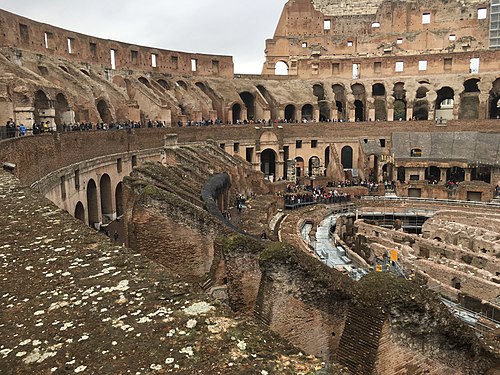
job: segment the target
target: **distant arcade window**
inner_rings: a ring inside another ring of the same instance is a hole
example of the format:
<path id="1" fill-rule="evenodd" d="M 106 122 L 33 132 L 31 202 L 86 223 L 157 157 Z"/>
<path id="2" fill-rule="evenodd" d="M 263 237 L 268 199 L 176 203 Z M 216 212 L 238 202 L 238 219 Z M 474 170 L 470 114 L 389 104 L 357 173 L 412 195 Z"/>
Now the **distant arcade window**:
<path id="1" fill-rule="evenodd" d="M 173 69 L 178 69 L 178 56 L 171 56 L 171 64 Z"/>
<path id="2" fill-rule="evenodd" d="M 380 73 L 381 71 L 382 63 L 380 62 L 374 62 L 374 73 Z"/>
<path id="3" fill-rule="evenodd" d="M 380 23 L 378 22 L 373 22 L 372 24 L 372 28 L 380 28 Z"/>
<path id="4" fill-rule="evenodd" d="M 311 148 L 317 148 L 318 144 L 318 141 L 316 140 L 311 140 Z"/>
<path id="5" fill-rule="evenodd" d="M 307 42 L 302 42 L 302 48 L 307 48 L 308 46 Z"/>
<path id="6" fill-rule="evenodd" d="M 477 11 L 477 19 L 479 20 L 486 19 L 487 17 L 487 9 L 485 8 L 479 8 Z"/>
<path id="7" fill-rule="evenodd" d="M 196 72 L 198 68 L 198 63 L 197 59 L 192 58 L 191 61 L 191 70 L 192 72 Z"/>
<path id="8" fill-rule="evenodd" d="M 136 65 L 138 62 L 138 51 L 134 50 L 131 50 L 131 60 L 132 64 Z"/>
<path id="9" fill-rule="evenodd" d="M 92 56 L 92 58 L 96 58 L 97 56 L 97 44 L 92 42 L 90 42 L 89 45 L 90 53 Z"/>
<path id="10" fill-rule="evenodd" d="M 23 24 L 19 24 L 19 29 L 21 41 L 24 44 L 28 44 L 29 42 L 29 30 L 27 25 Z"/>
<path id="11" fill-rule="evenodd" d="M 52 42 L 51 44 L 53 34 L 49 32 L 44 32 L 44 38 L 45 48 L 48 49 L 52 48 Z"/>
<path id="12" fill-rule="evenodd" d="M 452 68 L 452 58 L 444 58 L 444 70 L 451 70 Z"/>
<path id="13" fill-rule="evenodd" d="M 212 60 L 212 72 L 215 73 L 219 73 L 220 68 L 219 67 L 219 61 L 217 60 Z"/>
<path id="14" fill-rule="evenodd" d="M 158 67 L 157 66 L 158 58 L 158 54 L 153 53 L 152 55 L 151 53 L 151 66 L 154 68 Z"/>
<path id="15" fill-rule="evenodd" d="M 470 61 L 470 73 L 479 73 L 479 69 L 480 59 L 478 58 L 471 58 Z"/>
<path id="16" fill-rule="evenodd" d="M 74 43 L 75 39 L 70 37 L 68 37 L 67 40 L 68 49 L 68 53 L 71 54 L 74 52 Z"/>
<path id="17" fill-rule="evenodd" d="M 419 71 L 426 71 L 427 69 L 427 61 L 425 60 L 420 60 L 418 66 Z"/>
<path id="18" fill-rule="evenodd" d="M 353 45 L 353 41 L 347 41 L 347 45 L 348 47 L 352 47 Z"/>
<path id="19" fill-rule="evenodd" d="M 423 13 L 422 16 L 422 24 L 430 24 L 431 20 L 431 14 L 429 13 Z"/>
<path id="20" fill-rule="evenodd" d="M 332 73 L 334 74 L 338 74 L 340 70 L 340 63 L 332 63 Z"/>
<path id="21" fill-rule="evenodd" d="M 116 69 L 116 54 L 116 50 L 112 49 L 110 51 L 110 55 L 111 69 L 114 70 Z"/>
<path id="22" fill-rule="evenodd" d="M 422 150 L 419 148 L 413 148 L 415 149 L 411 149 L 410 154 L 411 157 L 421 157 L 422 155 Z"/>
<path id="23" fill-rule="evenodd" d="M 356 80 L 360 78 L 360 64 L 356 63 L 355 63 L 353 64 L 352 65 L 352 79 Z"/>
<path id="24" fill-rule="evenodd" d="M 296 147 L 297 149 L 302 148 L 302 140 L 296 140 Z"/>
<path id="25" fill-rule="evenodd" d="M 402 44 L 403 43 L 403 39 L 402 38 L 398 38 L 396 41 L 397 44 Z"/>
<path id="26" fill-rule="evenodd" d="M 278 61 L 275 65 L 275 75 L 288 75 L 288 66 L 286 62 L 282 61 Z"/>
<path id="27" fill-rule="evenodd" d="M 327 19 L 325 19 L 324 22 L 323 27 L 324 25 L 324 30 L 327 31 L 331 29 L 331 20 Z"/>
<path id="28" fill-rule="evenodd" d="M 395 72 L 403 72 L 404 70 L 404 62 L 400 61 L 397 61 L 395 64 Z"/>
<path id="29" fill-rule="evenodd" d="M 456 35 L 454 34 L 450 34 L 449 37 L 449 41 L 455 41 L 456 39 Z"/>

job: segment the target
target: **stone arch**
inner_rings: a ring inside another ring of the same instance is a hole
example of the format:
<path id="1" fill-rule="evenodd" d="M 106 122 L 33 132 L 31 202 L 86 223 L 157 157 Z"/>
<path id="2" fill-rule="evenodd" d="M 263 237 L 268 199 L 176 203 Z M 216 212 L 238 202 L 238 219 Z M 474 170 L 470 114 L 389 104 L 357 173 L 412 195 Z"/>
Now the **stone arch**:
<path id="1" fill-rule="evenodd" d="M 329 102 L 325 99 L 325 95 L 324 88 L 322 84 L 314 84 L 313 87 L 313 95 L 317 97 L 320 114 L 319 115 L 319 121 L 324 121 L 329 120 L 331 116 L 330 111 L 330 106 Z"/>
<path id="2" fill-rule="evenodd" d="M 87 184 L 86 192 L 87 198 L 88 222 L 89 225 L 97 230 L 96 226 L 99 222 L 98 198 L 97 193 L 97 187 L 95 181 L 92 179 L 90 179 Z"/>
<path id="3" fill-rule="evenodd" d="M 312 105 L 310 104 L 306 104 L 302 107 L 301 112 L 301 116 L 302 120 L 312 121 L 314 116 L 314 110 Z"/>
<path id="4" fill-rule="evenodd" d="M 309 177 L 317 176 L 321 173 L 319 172 L 320 166 L 320 161 L 319 157 L 315 156 L 313 156 L 309 158 L 308 167 L 308 173 Z"/>
<path id="5" fill-rule="evenodd" d="M 355 121 L 366 121 L 365 115 L 366 93 L 365 88 L 361 83 L 357 83 L 353 85 L 352 84 L 351 88 L 354 99 Z"/>
<path id="6" fill-rule="evenodd" d="M 429 114 L 429 104 L 427 98 L 427 94 L 430 90 L 424 86 L 420 86 L 416 92 L 416 97 L 413 108 L 413 114 L 416 120 L 428 120 Z"/>
<path id="7" fill-rule="evenodd" d="M 181 89 L 187 90 L 188 88 L 188 86 L 186 82 L 182 80 L 178 80 L 176 83 L 178 87 L 183 88 Z"/>
<path id="8" fill-rule="evenodd" d="M 246 119 L 250 120 L 254 120 L 255 118 L 255 95 L 247 91 L 246 91 L 239 94 L 240 98 L 241 98 L 245 105 L 247 110 L 247 114 Z"/>
<path id="9" fill-rule="evenodd" d="M 330 163 L 330 158 L 331 146 L 327 146 L 324 153 L 324 165 L 326 171 L 326 167 L 327 169 Z"/>
<path id="10" fill-rule="evenodd" d="M 498 78 L 493 82 L 489 97 L 489 118 L 493 119 L 497 119 L 500 118 L 500 78 Z"/>
<path id="11" fill-rule="evenodd" d="M 62 125 L 65 121 L 66 123 L 65 114 L 70 110 L 69 105 L 69 104 L 66 98 L 63 93 L 59 93 L 56 95 L 55 106 L 54 105 L 55 113 L 55 121 L 56 125 Z M 71 121 L 72 123 L 71 119 L 68 119 L 69 124 Z"/>
<path id="12" fill-rule="evenodd" d="M 480 90 L 478 86 L 479 81 L 481 80 L 474 78 L 464 81 L 464 91 L 460 95 L 460 106 L 459 119 L 479 119 L 479 106 L 480 102 L 479 98 Z"/>
<path id="13" fill-rule="evenodd" d="M 425 180 L 432 183 L 435 182 L 439 182 L 441 179 L 441 169 L 435 166 L 430 166 L 426 168 L 425 173 Z"/>
<path id="14" fill-rule="evenodd" d="M 294 105 L 292 104 L 290 104 L 286 106 L 284 111 L 285 119 L 289 122 L 295 122 L 296 118 L 296 110 Z"/>
<path id="15" fill-rule="evenodd" d="M 454 92 L 453 88 L 446 86 L 441 88 L 441 89 L 437 91 L 437 97 L 435 105 L 436 110 L 435 118 L 438 119 L 445 119 L 443 120 L 453 119 Z"/>
<path id="16" fill-rule="evenodd" d="M 402 82 L 395 83 L 393 88 L 394 106 L 394 114 L 393 118 L 395 122 L 401 120 L 405 121 L 407 119 L 406 116 L 407 105 L 406 100 L 406 91 L 404 87 L 404 83 Z"/>
<path id="17" fill-rule="evenodd" d="M 401 166 L 397 168 L 397 180 L 404 183 L 406 178 L 406 170 L 404 166 Z"/>
<path id="18" fill-rule="evenodd" d="M 50 109 L 50 102 L 46 93 L 42 90 L 38 90 L 35 92 L 34 101 L 34 112 L 35 122 L 40 123 L 42 118 L 42 113 L 47 110 Z"/>
<path id="19" fill-rule="evenodd" d="M 138 78 L 138 81 L 149 88 L 151 88 L 151 85 L 148 79 L 144 77 L 142 77 L 142 76 Z"/>
<path id="20" fill-rule="evenodd" d="M 158 79 L 157 82 L 160 86 L 166 90 L 171 90 L 173 88 L 171 83 L 168 81 L 164 79 Z"/>
<path id="21" fill-rule="evenodd" d="M 372 96 L 374 100 L 375 120 L 383 121 L 387 120 L 386 100 L 385 95 L 386 97 L 386 91 L 385 86 L 381 83 L 375 83 L 372 87 Z"/>
<path id="22" fill-rule="evenodd" d="M 119 182 L 116 187 L 115 190 L 115 201 L 116 213 L 117 217 L 122 216 L 124 212 L 123 209 L 123 183 Z"/>
<path id="23" fill-rule="evenodd" d="M 103 217 L 107 216 L 110 220 L 113 215 L 112 193 L 111 182 L 111 177 L 107 174 L 103 174 L 100 179 L 100 185 L 99 187 L 100 193 L 101 213 Z"/>
<path id="24" fill-rule="evenodd" d="M 296 178 L 302 178 L 304 173 L 304 159 L 301 157 L 299 156 L 295 158 L 295 174 Z"/>
<path id="25" fill-rule="evenodd" d="M 262 85 L 257 85 L 256 88 L 265 99 L 270 106 L 271 112 L 271 119 L 277 119 L 279 116 L 279 106 L 278 102 L 274 99 L 266 88 Z"/>
<path id="26" fill-rule="evenodd" d="M 353 167 L 353 151 L 352 147 L 348 146 L 344 146 L 341 151 L 341 163 L 344 169 L 352 169 Z"/>
<path id="27" fill-rule="evenodd" d="M 232 120 L 233 124 L 235 124 L 239 123 L 240 120 L 241 122 L 241 104 L 239 103 L 234 103 L 232 107 Z"/>
<path id="28" fill-rule="evenodd" d="M 85 209 L 83 204 L 79 201 L 75 206 L 74 217 L 83 222 L 85 222 Z"/>
<path id="29" fill-rule="evenodd" d="M 101 121 L 108 124 L 113 122 L 113 118 L 110 111 L 108 103 L 103 99 L 100 99 L 96 101 L 96 103 L 97 109 L 101 119 Z"/>
<path id="30" fill-rule="evenodd" d="M 334 92 L 335 96 L 335 104 L 337 111 L 337 119 L 340 120 L 346 120 L 346 107 L 345 100 L 346 102 L 345 90 L 344 86 L 340 84 L 333 84 L 332 87 L 332 91 Z"/>
<path id="31" fill-rule="evenodd" d="M 289 67 L 287 62 L 281 60 L 277 62 L 276 61 L 274 74 L 277 75 L 288 75 L 289 73 Z"/>
<path id="32" fill-rule="evenodd" d="M 264 174 L 267 177 L 271 176 L 276 177 L 276 161 L 277 157 L 276 152 L 272 149 L 269 148 L 264 150 L 261 154 L 261 170 Z"/>
<path id="33" fill-rule="evenodd" d="M 84 69 L 80 69 L 80 72 L 85 75 L 85 76 L 90 77 L 90 75 L 89 71 L 88 71 Z"/>
<path id="34" fill-rule="evenodd" d="M 487 183 L 491 183 L 491 168 L 489 167 L 476 167 L 471 169 L 471 180 L 474 181 L 482 181 Z"/>
<path id="35" fill-rule="evenodd" d="M 457 166 L 453 166 L 447 170 L 447 179 L 448 181 L 459 182 L 463 182 L 465 179 L 465 170 L 462 168 Z"/>

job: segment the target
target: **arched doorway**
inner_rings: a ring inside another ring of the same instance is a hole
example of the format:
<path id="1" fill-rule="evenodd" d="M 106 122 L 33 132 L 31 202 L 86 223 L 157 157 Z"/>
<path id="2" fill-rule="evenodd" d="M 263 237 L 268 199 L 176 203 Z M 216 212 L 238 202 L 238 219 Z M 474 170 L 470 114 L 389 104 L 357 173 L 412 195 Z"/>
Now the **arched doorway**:
<path id="1" fill-rule="evenodd" d="M 97 195 L 97 187 L 95 181 L 92 179 L 90 179 L 87 184 L 87 197 L 88 219 L 88 224 L 97 230 L 96 226 L 99 222 L 98 204 Z"/>
<path id="2" fill-rule="evenodd" d="M 440 168 L 439 168 L 435 166 L 430 166 L 426 168 L 425 173 L 425 179 L 430 183 L 436 183 L 440 181 L 441 179 L 441 173 Z"/>
<path id="3" fill-rule="evenodd" d="M 103 217 L 107 215 L 110 220 L 113 213 L 112 202 L 112 197 L 111 180 L 109 174 L 102 174 L 100 181 L 100 187 L 101 209 L 101 213 Z"/>
<path id="4" fill-rule="evenodd" d="M 102 100 L 98 100 L 97 105 L 97 109 L 100 116 L 102 122 L 107 123 L 112 123 L 113 121 L 108 105 L 106 101 L 101 99 Z"/>
<path id="5" fill-rule="evenodd" d="M 464 169 L 460 167 L 455 166 L 453 167 L 448 169 L 447 172 L 447 181 L 459 182 L 463 182 L 465 179 L 465 171 Z"/>
<path id="6" fill-rule="evenodd" d="M 426 86 L 420 86 L 416 92 L 416 97 L 413 108 L 413 115 L 416 120 L 428 120 L 429 112 L 428 106 L 428 102 L 426 97 L 429 90 Z"/>
<path id="7" fill-rule="evenodd" d="M 241 106 L 239 103 L 235 103 L 232 107 L 232 116 L 233 124 L 236 124 L 240 122 L 241 120 Z"/>
<path id="8" fill-rule="evenodd" d="M 302 107 L 301 114 L 302 120 L 311 121 L 313 120 L 313 107 L 311 104 L 307 104 Z"/>
<path id="9" fill-rule="evenodd" d="M 394 103 L 394 113 L 393 120 L 396 121 L 402 120 L 404 121 L 407 119 L 406 114 L 407 105 L 406 104 L 406 91 L 404 87 L 404 82 L 398 82 L 394 84 L 393 92 L 393 96 L 395 100 Z"/>
<path id="10" fill-rule="evenodd" d="M 377 121 L 383 121 L 387 120 L 386 101 L 385 97 L 386 93 L 385 87 L 382 83 L 377 83 L 372 86 L 372 95 L 374 99 L 375 119 Z"/>
<path id="11" fill-rule="evenodd" d="M 144 85 L 149 88 L 151 88 L 151 86 L 149 80 L 144 77 L 140 77 L 139 76 L 138 81 Z"/>
<path id="12" fill-rule="evenodd" d="M 327 169 L 330 163 L 330 158 L 331 146 L 327 146 L 329 147 L 326 147 L 324 156 L 325 166 L 325 174 Z"/>
<path id="13" fill-rule="evenodd" d="M 285 118 L 287 121 L 288 122 L 295 122 L 296 119 L 295 115 L 296 113 L 295 106 L 291 104 L 285 107 Z"/>
<path id="14" fill-rule="evenodd" d="M 261 154 L 261 170 L 264 174 L 267 177 L 271 176 L 276 177 L 276 153 L 274 150 L 270 149 L 265 149 Z"/>
<path id="15" fill-rule="evenodd" d="M 318 176 L 320 175 L 319 168 L 320 170 L 320 159 L 316 156 L 314 156 L 309 159 L 308 168 L 308 173 L 309 177 Z"/>
<path id="16" fill-rule="evenodd" d="M 296 179 L 300 179 L 303 177 L 304 173 L 304 159 L 301 157 L 296 157 L 295 160 L 295 173 Z M 296 181 L 301 181 L 299 180 L 298 180 Z"/>
<path id="17" fill-rule="evenodd" d="M 58 130 L 60 130 L 60 126 L 64 124 L 66 122 L 65 115 L 69 110 L 69 105 L 64 94 L 60 93 L 56 95 L 55 108 L 55 122 L 58 127 Z M 69 126 L 69 123 L 73 122 L 72 119 L 68 118 L 67 120 Z"/>
<path id="18" fill-rule="evenodd" d="M 344 146 L 341 151 L 341 163 L 344 169 L 352 169 L 353 167 L 353 151 L 352 147 L 348 146 Z"/>
<path id="19" fill-rule="evenodd" d="M 163 89 L 167 90 L 171 90 L 173 88 L 171 83 L 163 79 L 159 79 L 157 82 Z"/>
<path id="20" fill-rule="evenodd" d="M 345 101 L 345 89 L 342 85 L 338 84 L 334 84 L 333 86 L 332 84 L 332 91 L 334 92 L 335 96 L 335 104 L 337 111 L 337 120 L 346 120 Z"/>
<path id="21" fill-rule="evenodd" d="M 454 94 L 454 90 L 449 87 L 444 87 L 437 91 L 435 118 L 439 120 L 449 120 L 453 119 Z"/>
<path id="22" fill-rule="evenodd" d="M 288 75 L 289 73 L 289 68 L 287 63 L 283 61 L 277 61 L 275 65 L 275 75 Z"/>
<path id="23" fill-rule="evenodd" d="M 330 119 L 330 107 L 329 103 L 325 98 L 324 89 L 323 85 L 319 84 L 315 84 L 314 86 L 313 84 L 313 95 L 317 97 L 319 109 L 320 110 L 319 121 L 326 121 Z"/>
<path id="24" fill-rule="evenodd" d="M 115 192 L 115 197 L 116 213 L 117 217 L 123 215 L 123 186 L 122 182 L 119 182 L 116 187 Z"/>
<path id="25" fill-rule="evenodd" d="M 477 84 L 481 81 L 478 79 L 469 79 L 464 82 L 464 91 L 460 95 L 460 108 L 459 119 L 479 119 L 479 98 L 480 90 Z"/>
<path id="26" fill-rule="evenodd" d="M 241 99 L 242 99 L 247 109 L 247 120 L 255 120 L 255 96 L 249 92 L 243 92 L 239 94 Z"/>
<path id="27" fill-rule="evenodd" d="M 75 209 L 74 213 L 74 217 L 83 222 L 85 222 L 85 210 L 83 204 L 79 201 L 76 206 Z"/>
<path id="28" fill-rule="evenodd" d="M 42 121 L 41 116 L 42 112 L 43 112 L 50 108 L 50 103 L 47 96 L 44 91 L 40 90 L 39 90 L 35 92 L 34 109 L 34 113 L 35 121 L 36 123 L 40 123 Z"/>
<path id="29" fill-rule="evenodd" d="M 406 174 L 405 167 L 401 166 L 397 168 L 397 180 L 402 183 L 404 183 L 406 178 Z"/>
<path id="30" fill-rule="evenodd" d="M 365 114 L 365 108 L 366 96 L 365 87 L 358 83 L 354 84 L 351 87 L 354 98 L 355 121 L 366 121 Z"/>

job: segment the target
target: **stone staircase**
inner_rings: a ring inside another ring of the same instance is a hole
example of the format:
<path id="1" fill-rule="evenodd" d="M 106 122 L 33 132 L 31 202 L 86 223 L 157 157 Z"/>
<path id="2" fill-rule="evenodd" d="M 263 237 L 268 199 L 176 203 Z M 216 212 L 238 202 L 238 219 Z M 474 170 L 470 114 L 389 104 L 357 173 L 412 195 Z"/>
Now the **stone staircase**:
<path id="1" fill-rule="evenodd" d="M 360 375 L 367 375 L 372 374 L 376 359 L 384 318 L 382 314 L 378 314 L 372 310 L 350 307 L 348 313 L 345 327 L 340 342 L 337 354 L 337 358 L 338 362 L 347 367 L 353 374 Z"/>

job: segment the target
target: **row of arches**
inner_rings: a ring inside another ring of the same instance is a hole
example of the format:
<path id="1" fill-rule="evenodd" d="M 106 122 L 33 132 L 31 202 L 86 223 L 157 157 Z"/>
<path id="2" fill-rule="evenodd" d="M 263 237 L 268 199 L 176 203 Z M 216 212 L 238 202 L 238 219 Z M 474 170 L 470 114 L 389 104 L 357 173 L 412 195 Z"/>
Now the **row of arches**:
<path id="1" fill-rule="evenodd" d="M 262 151 L 261 156 L 261 170 L 266 177 L 272 176 L 276 176 L 277 155 L 275 150 L 269 148 Z M 329 146 L 325 149 L 324 160 L 323 158 L 324 164 L 321 163 L 321 159 L 317 156 L 311 156 L 307 163 L 308 169 L 307 169 L 309 178 L 310 177 L 319 175 L 323 173 L 322 167 L 327 168 L 330 162 L 330 158 L 331 146 Z M 341 150 L 341 162 L 343 169 L 353 169 L 353 150 L 351 146 L 344 146 Z M 305 161 L 300 155 L 292 159 L 295 166 L 295 170 L 294 172 L 296 177 L 304 177 L 305 167 Z M 283 176 L 287 177 L 287 166 L 285 164 Z"/>
<path id="2" fill-rule="evenodd" d="M 113 191 L 111 179 L 108 174 L 104 174 L 100 177 L 99 184 L 99 188 L 94 179 L 89 179 L 86 186 L 86 200 L 85 204 L 80 201 L 77 202 L 74 211 L 74 217 L 86 223 L 90 226 L 95 228 L 98 224 L 106 221 L 110 221 L 114 218 L 123 215 L 123 187 L 122 182 L 118 183 Z M 85 206 L 87 210 L 86 213 Z"/>

